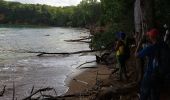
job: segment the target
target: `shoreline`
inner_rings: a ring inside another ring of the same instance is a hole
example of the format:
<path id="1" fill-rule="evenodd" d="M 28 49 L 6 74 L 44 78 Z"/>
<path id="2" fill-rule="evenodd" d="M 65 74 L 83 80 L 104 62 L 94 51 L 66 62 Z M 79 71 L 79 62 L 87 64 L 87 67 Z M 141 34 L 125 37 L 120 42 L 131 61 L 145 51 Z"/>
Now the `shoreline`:
<path id="1" fill-rule="evenodd" d="M 111 75 L 111 70 L 104 65 L 96 65 L 96 68 L 81 69 L 77 69 L 80 71 L 77 73 L 72 73 L 71 77 L 68 77 L 65 82 L 69 89 L 68 90 L 65 94 L 65 95 L 78 93 L 82 92 L 91 88 L 95 85 L 96 81 L 96 78 L 103 81 L 104 80 L 108 80 L 109 78 L 110 73 Z M 98 72 L 98 76 L 97 74 Z M 84 71 L 81 71 L 82 70 Z"/>

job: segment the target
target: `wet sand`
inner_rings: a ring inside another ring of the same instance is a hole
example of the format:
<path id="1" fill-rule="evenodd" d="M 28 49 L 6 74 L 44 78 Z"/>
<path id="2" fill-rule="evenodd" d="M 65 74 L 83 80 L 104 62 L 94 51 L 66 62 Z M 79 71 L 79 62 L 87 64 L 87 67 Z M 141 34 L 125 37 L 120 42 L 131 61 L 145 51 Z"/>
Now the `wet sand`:
<path id="1" fill-rule="evenodd" d="M 73 75 L 72 79 L 68 78 L 70 79 L 67 79 L 69 89 L 67 93 L 65 94 L 72 94 L 81 92 L 87 89 L 89 89 L 93 86 L 95 85 L 96 81 L 96 77 L 97 75 L 97 79 L 102 80 L 106 80 L 108 79 L 110 74 L 111 74 L 111 70 L 104 65 L 95 65 L 97 66 L 96 68 L 92 68 L 84 70 L 84 71 L 76 76 L 74 74 L 73 72 L 72 77 Z M 97 74 L 98 71 L 98 76 Z"/>

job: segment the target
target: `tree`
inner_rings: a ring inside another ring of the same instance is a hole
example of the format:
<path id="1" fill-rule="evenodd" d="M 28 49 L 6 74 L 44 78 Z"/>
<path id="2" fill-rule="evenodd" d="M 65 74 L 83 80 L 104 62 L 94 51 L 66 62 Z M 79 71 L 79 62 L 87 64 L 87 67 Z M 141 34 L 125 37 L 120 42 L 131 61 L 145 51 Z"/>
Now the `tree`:
<path id="1" fill-rule="evenodd" d="M 137 0 L 135 1 L 134 10 L 134 18 L 135 16 L 134 20 L 135 19 L 134 23 L 135 21 L 135 26 L 136 32 L 139 32 L 140 34 L 144 33 L 143 34 L 149 29 L 155 27 L 155 9 L 154 11 L 155 4 L 154 0 Z M 139 35 L 141 36 L 143 35 Z"/>

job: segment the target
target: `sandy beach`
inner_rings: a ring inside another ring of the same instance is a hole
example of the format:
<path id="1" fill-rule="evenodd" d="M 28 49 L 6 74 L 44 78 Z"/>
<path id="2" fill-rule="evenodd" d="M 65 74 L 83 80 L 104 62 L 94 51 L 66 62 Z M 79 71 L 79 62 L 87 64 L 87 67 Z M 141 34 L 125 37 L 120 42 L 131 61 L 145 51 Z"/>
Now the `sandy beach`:
<path id="1" fill-rule="evenodd" d="M 123 98 L 119 100 L 138 100 L 138 93 L 136 92 L 137 88 L 136 83 L 134 83 L 134 80 L 136 76 L 134 72 L 132 72 L 132 68 L 134 71 L 134 67 L 132 66 L 128 67 L 128 72 L 129 80 L 125 80 L 121 81 L 118 80 L 119 72 L 118 74 L 117 66 L 113 65 L 108 65 L 110 66 L 102 65 L 96 65 L 96 67 L 87 69 L 85 70 L 81 73 L 75 76 L 71 79 L 70 80 L 68 85 L 69 89 L 67 93 L 65 95 L 75 94 L 82 93 L 87 93 L 83 91 L 88 91 L 97 85 L 95 84 L 97 83 L 96 80 L 98 81 L 98 79 L 101 83 L 100 89 L 96 91 L 100 94 L 96 97 L 99 97 L 104 94 L 105 94 L 104 91 L 111 87 L 116 90 L 113 92 L 118 92 L 119 90 L 123 92 L 124 92 L 124 90 L 126 95 L 121 96 L 121 94 L 116 95 L 116 97 L 121 98 Z M 65 99 L 68 100 L 80 100 L 80 97 L 82 99 L 81 100 L 99 100 L 97 99 L 91 99 L 91 97 L 82 97 L 74 96 L 70 98 Z M 99 99 L 102 100 L 111 100 L 109 99 L 103 98 L 105 99 Z M 129 65 L 131 65 L 135 62 L 128 62 L 132 64 Z M 134 99 L 129 99 L 129 98 L 133 98 Z M 95 92 L 94 94 L 96 95 Z M 92 98 L 94 97 L 93 95 Z"/>
<path id="2" fill-rule="evenodd" d="M 96 83 L 96 80 L 101 80 L 106 82 L 107 83 L 106 81 L 110 82 L 108 80 L 110 75 L 112 71 L 112 70 L 105 65 L 96 65 L 96 67 L 88 69 L 81 69 L 79 70 L 84 70 L 83 72 L 75 76 L 74 74 L 74 72 L 72 76 L 73 76 L 75 77 L 71 77 L 73 78 L 68 80 L 70 81 L 66 81 L 69 82 L 68 85 L 69 89 L 67 93 L 66 94 L 66 95 L 71 94 L 81 93 L 82 92 L 92 88 Z M 84 100 L 88 100 L 87 98 L 85 99 L 84 97 L 83 100 L 86 99 Z M 73 100 L 73 98 L 69 98 L 72 100 Z M 75 97 L 74 100 L 76 99 Z"/>

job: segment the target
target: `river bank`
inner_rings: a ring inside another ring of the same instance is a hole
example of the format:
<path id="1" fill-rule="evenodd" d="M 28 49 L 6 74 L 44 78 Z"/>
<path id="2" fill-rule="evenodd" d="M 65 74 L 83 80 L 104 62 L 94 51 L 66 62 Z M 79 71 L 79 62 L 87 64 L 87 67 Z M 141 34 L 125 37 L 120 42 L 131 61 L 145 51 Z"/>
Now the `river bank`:
<path id="1" fill-rule="evenodd" d="M 74 75 L 74 72 L 73 75 L 73 76 L 70 81 L 70 78 L 69 81 L 66 81 L 70 83 L 66 84 L 69 86 L 69 89 L 67 93 L 65 94 L 71 94 L 81 92 L 86 89 L 88 89 L 95 85 L 95 84 L 97 80 L 97 78 L 101 80 L 103 80 L 108 79 L 110 74 L 111 74 L 111 70 L 104 65 L 96 65 L 96 67 L 94 68 L 86 69 L 82 72 L 77 75 Z M 98 76 L 97 74 L 98 72 Z"/>
<path id="2" fill-rule="evenodd" d="M 64 95 L 75 94 L 82 93 L 87 91 L 91 89 L 96 85 L 97 81 L 101 81 L 106 82 L 103 84 L 107 85 L 108 84 L 109 86 L 109 78 L 111 74 L 112 70 L 106 66 L 104 65 L 96 65 L 95 67 L 87 69 L 83 69 L 83 72 L 80 73 L 76 75 L 73 75 L 76 73 L 74 73 L 70 76 L 74 76 L 70 79 L 69 77 L 67 80 L 67 84 L 69 88 L 66 94 Z M 84 96 L 80 97 L 74 97 L 68 98 L 65 100 L 69 99 L 67 100 L 79 100 L 81 98 L 83 100 L 89 100 L 89 97 L 85 97 Z"/>
<path id="3" fill-rule="evenodd" d="M 119 68 L 116 63 L 109 65 L 101 65 L 99 64 L 92 68 L 86 69 L 85 71 L 78 75 L 72 78 L 69 84 L 68 83 L 69 88 L 68 92 L 65 95 L 68 97 L 64 99 L 67 100 L 80 100 L 78 99 L 85 100 L 113 100 L 111 99 L 118 100 L 139 100 L 138 92 L 138 85 L 136 80 L 138 76 L 136 70 L 135 66 L 135 62 L 134 57 L 131 57 L 127 63 L 128 75 L 128 80 L 124 80 L 120 81 L 119 78 L 119 72 L 118 68 Z"/>

